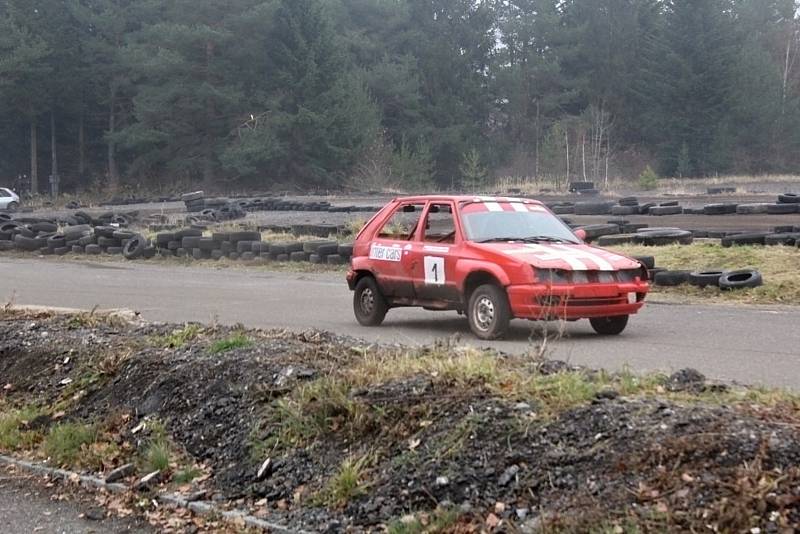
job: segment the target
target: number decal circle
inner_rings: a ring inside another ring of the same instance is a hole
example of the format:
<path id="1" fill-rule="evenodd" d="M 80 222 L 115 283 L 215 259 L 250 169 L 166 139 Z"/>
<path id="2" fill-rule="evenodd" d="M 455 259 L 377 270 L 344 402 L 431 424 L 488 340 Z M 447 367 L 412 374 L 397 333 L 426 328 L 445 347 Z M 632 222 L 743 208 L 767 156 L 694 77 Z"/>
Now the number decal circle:
<path id="1" fill-rule="evenodd" d="M 425 284 L 438 285 L 442 285 L 446 283 L 445 268 L 445 259 L 442 257 L 424 256 Z"/>

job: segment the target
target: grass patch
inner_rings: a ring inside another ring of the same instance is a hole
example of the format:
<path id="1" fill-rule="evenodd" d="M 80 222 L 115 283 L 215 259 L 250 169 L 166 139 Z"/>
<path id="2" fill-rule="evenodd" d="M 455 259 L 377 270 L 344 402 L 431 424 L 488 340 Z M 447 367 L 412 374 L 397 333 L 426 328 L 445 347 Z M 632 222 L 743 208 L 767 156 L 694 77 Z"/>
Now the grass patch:
<path id="1" fill-rule="evenodd" d="M 167 440 L 163 438 L 159 438 L 150 441 L 147 445 L 143 454 L 143 467 L 148 473 L 156 471 L 166 472 L 170 467 L 172 459 L 172 450 L 171 446 Z"/>
<path id="2" fill-rule="evenodd" d="M 370 462 L 370 454 L 357 458 L 348 458 L 341 465 L 339 469 L 327 482 L 325 486 L 318 494 L 316 500 L 330 508 L 340 508 L 345 506 L 353 499 L 365 493 L 367 486 L 365 480 L 367 472 L 367 467 Z"/>
<path id="3" fill-rule="evenodd" d="M 690 245 L 674 245 L 659 247 L 648 247 L 637 245 L 622 245 L 611 247 L 615 251 L 628 255 L 655 255 L 657 267 L 675 270 L 737 269 L 752 268 L 759 270 L 765 279 L 763 287 L 731 291 L 720 291 L 717 287 L 699 288 L 687 285 L 671 288 L 653 286 L 653 293 L 679 296 L 692 300 L 698 300 L 723 302 L 743 302 L 759 304 L 800 304 L 800 273 L 797 268 L 800 263 L 800 248 L 780 246 L 735 246 L 727 248 L 711 243 L 698 243 Z"/>
<path id="4" fill-rule="evenodd" d="M 12 410 L 0 415 L 0 448 L 7 451 L 24 450 L 31 450 L 41 439 L 41 433 L 34 431 L 26 430 L 27 424 L 44 413 L 40 409 L 33 407 L 26 407 L 18 410 Z"/>
<path id="5" fill-rule="evenodd" d="M 211 354 L 220 354 L 237 349 L 250 347 L 253 343 L 253 341 L 243 333 L 237 333 L 225 339 L 219 340 L 213 343 L 210 349 Z"/>
<path id="6" fill-rule="evenodd" d="M 431 513 L 419 513 L 391 521 L 387 527 L 387 534 L 435 534 L 449 531 L 455 526 L 459 519 L 460 515 L 456 509 L 450 508 L 440 508 Z"/>
<path id="7" fill-rule="evenodd" d="M 173 480 L 176 484 L 181 485 L 190 483 L 194 480 L 202 475 L 202 472 L 198 469 L 194 467 L 189 467 L 180 470 L 174 475 Z"/>
<path id="8" fill-rule="evenodd" d="M 97 437 L 96 431 L 92 426 L 80 423 L 68 422 L 54 426 L 47 435 L 44 442 L 44 453 L 58 465 L 75 465 L 79 463 L 82 450 L 96 441 Z"/>
<path id="9" fill-rule="evenodd" d="M 200 325 L 194 324 L 188 324 L 180 329 L 175 330 L 168 335 L 156 338 L 155 343 L 161 347 L 175 349 L 185 347 L 189 342 L 198 338 L 203 331 L 203 329 Z"/>
<path id="10" fill-rule="evenodd" d="M 350 397 L 351 385 L 340 379 L 326 377 L 298 387 L 287 397 L 277 401 L 274 417 L 278 425 L 275 437 L 280 443 L 298 446 L 320 436 L 333 432 L 342 431 L 354 436 L 374 427 L 380 419 L 380 414 Z"/>

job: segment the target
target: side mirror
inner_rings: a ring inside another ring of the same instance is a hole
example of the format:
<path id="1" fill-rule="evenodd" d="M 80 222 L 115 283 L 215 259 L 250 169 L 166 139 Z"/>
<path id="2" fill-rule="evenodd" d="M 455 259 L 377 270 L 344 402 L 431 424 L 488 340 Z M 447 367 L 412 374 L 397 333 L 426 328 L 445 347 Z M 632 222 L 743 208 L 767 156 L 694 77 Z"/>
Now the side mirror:
<path id="1" fill-rule="evenodd" d="M 584 228 L 579 228 L 574 231 L 574 233 L 580 240 L 585 241 L 587 237 L 587 233 Z"/>

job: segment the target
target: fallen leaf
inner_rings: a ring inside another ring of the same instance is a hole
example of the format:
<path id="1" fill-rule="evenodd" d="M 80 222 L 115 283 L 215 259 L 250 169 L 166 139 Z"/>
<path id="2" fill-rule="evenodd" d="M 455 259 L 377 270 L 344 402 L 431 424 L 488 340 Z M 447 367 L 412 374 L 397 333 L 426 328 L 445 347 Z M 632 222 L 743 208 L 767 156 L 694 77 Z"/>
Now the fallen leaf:
<path id="1" fill-rule="evenodd" d="M 409 449 L 413 451 L 414 450 L 421 444 L 421 440 L 419 439 L 410 439 L 409 442 Z"/>

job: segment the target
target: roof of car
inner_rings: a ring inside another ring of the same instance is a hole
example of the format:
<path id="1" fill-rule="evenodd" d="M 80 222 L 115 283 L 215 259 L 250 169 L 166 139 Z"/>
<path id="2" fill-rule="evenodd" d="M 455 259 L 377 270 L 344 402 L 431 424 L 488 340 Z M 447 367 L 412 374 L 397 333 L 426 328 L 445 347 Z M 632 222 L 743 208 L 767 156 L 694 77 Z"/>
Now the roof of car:
<path id="1" fill-rule="evenodd" d="M 542 205 L 541 201 L 527 198 L 509 197 L 478 195 L 420 195 L 416 196 L 398 197 L 393 200 L 400 202 L 417 201 L 444 201 L 467 202 L 522 202 Z"/>

